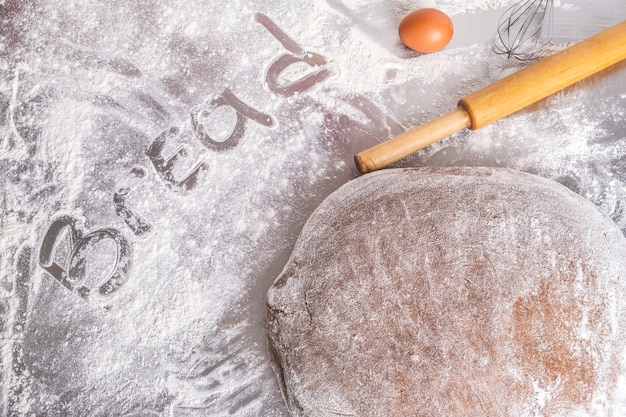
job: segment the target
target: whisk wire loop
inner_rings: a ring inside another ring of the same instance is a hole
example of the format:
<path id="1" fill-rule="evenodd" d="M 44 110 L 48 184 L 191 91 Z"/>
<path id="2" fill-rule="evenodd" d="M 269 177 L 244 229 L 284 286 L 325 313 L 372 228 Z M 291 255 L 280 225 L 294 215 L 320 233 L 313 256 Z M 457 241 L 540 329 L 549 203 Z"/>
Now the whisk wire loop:
<path id="1" fill-rule="evenodd" d="M 517 2 L 505 11 L 499 21 L 494 44 L 494 51 L 499 54 L 507 55 L 509 58 L 513 57 L 519 60 L 529 60 L 536 59 L 550 42 L 553 34 L 554 20 L 553 10 L 554 6 L 554 0 L 522 0 Z"/>

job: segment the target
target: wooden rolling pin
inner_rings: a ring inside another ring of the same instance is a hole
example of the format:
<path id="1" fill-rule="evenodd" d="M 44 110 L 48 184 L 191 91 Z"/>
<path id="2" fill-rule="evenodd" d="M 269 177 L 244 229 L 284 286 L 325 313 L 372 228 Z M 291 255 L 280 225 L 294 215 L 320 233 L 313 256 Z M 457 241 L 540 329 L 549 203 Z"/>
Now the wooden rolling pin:
<path id="1" fill-rule="evenodd" d="M 354 157 L 357 167 L 362 174 L 383 168 L 404 158 L 415 152 L 464 128 L 477 129 L 517 111 L 583 79 L 621 61 L 626 59 L 626 20 L 618 24 L 479 90 L 466 96 L 460 100 L 456 109 L 424 124 L 361 152 Z"/>

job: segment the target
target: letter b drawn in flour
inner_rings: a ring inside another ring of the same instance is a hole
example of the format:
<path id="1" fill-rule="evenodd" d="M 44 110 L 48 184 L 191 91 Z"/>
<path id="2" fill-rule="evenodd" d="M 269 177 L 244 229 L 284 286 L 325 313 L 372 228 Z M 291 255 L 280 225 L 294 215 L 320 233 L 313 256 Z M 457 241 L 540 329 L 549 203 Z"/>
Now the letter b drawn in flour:
<path id="1" fill-rule="evenodd" d="M 44 270 L 70 291 L 74 291 L 84 298 L 107 296 L 115 292 L 127 281 L 131 266 L 132 253 L 129 243 L 118 230 L 111 228 L 103 228 L 92 231 L 84 235 L 78 227 L 76 219 L 64 214 L 53 221 L 43 237 L 39 252 L 39 264 Z"/>

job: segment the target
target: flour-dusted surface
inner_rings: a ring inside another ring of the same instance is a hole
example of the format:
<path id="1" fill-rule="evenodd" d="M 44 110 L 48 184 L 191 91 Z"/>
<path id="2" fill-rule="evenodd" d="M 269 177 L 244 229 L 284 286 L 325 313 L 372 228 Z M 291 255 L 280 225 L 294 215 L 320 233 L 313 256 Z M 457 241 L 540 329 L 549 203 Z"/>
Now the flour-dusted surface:
<path id="1" fill-rule="evenodd" d="M 421 168 L 378 172 L 350 182 L 328 197 L 308 220 L 286 266 L 268 293 L 268 331 L 273 363 L 292 413 L 297 416 L 553 416 L 622 416 L 626 411 L 626 305 L 623 295 L 626 290 L 626 240 L 618 228 L 596 206 L 557 183 L 513 170 L 482 168 Z"/>
<path id="2" fill-rule="evenodd" d="M 286 416 L 286 411 L 266 353 L 264 310 L 266 292 L 281 270 L 307 217 L 326 195 L 356 176 L 352 154 L 454 107 L 458 98 L 520 65 L 492 54 L 489 42 L 498 17 L 511 0 L 440 1 L 436 4 L 453 18 L 457 34 L 445 51 L 425 57 L 405 51 L 395 36 L 396 25 L 407 10 L 435 2 L 334 0 L 293 3 L 280 1 L 157 1 L 131 2 L 0 0 L 0 415 Z M 459 134 L 403 163 L 407 165 L 505 165 L 556 178 L 598 205 L 624 228 L 624 73 L 620 67 L 483 132 Z M 574 0 L 558 5 L 558 30 L 554 50 L 626 17 L 622 0 Z"/>

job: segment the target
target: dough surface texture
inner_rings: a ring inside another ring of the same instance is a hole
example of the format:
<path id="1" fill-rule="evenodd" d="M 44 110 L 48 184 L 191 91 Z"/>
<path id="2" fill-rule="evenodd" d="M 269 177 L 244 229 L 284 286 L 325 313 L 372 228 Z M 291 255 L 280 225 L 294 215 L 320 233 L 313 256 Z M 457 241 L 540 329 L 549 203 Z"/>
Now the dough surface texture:
<path id="1" fill-rule="evenodd" d="M 463 417 L 493 416 L 538 417 L 626 416 L 626 310 L 625 306 L 626 240 L 616 225 L 593 204 L 555 182 L 521 172 L 497 168 L 416 168 L 383 170 L 354 179 L 327 198 L 308 220 L 284 269 L 268 292 L 267 327 L 271 360 L 288 407 L 294 416 Z"/>

